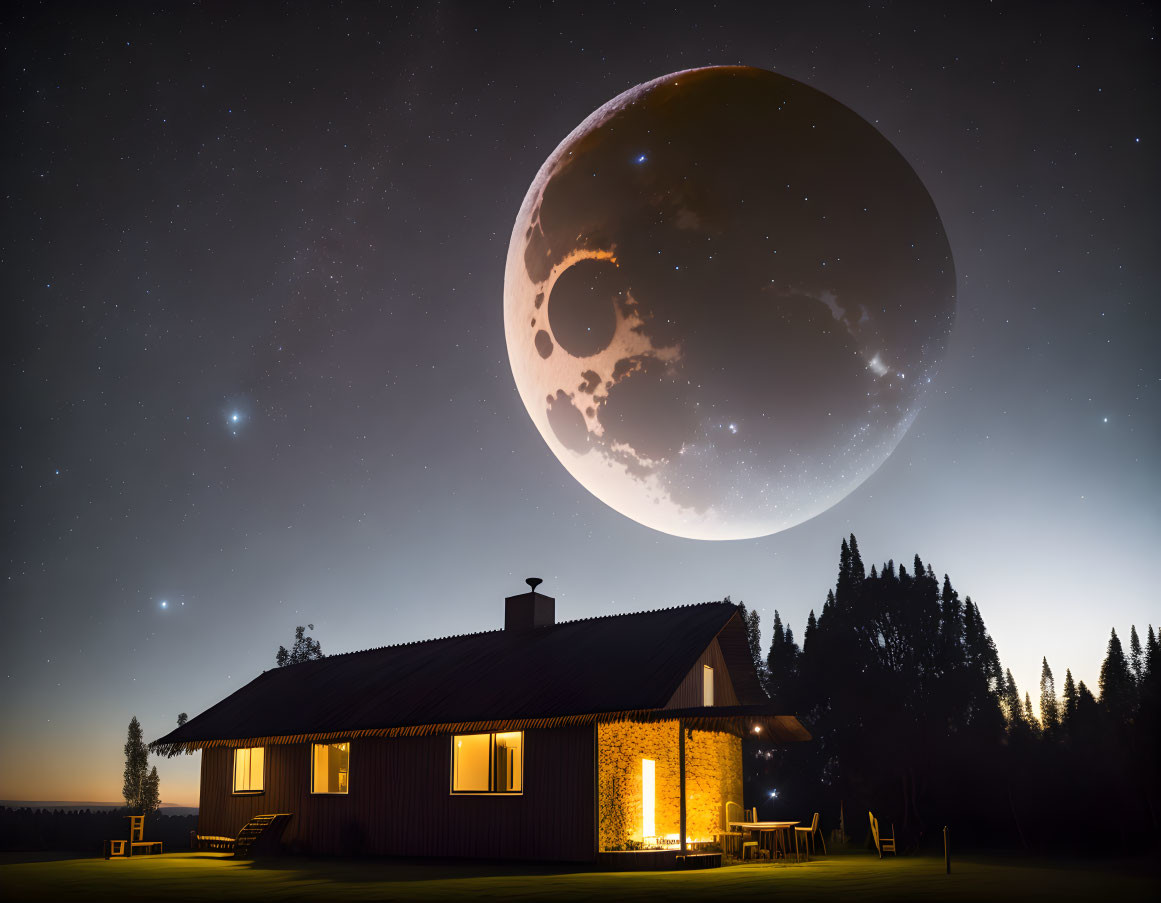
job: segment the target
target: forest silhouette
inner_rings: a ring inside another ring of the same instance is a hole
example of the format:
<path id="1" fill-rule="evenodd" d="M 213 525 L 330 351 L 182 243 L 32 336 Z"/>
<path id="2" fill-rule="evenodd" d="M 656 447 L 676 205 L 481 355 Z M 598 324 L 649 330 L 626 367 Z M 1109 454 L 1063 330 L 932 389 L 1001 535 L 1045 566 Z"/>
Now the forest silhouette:
<path id="1" fill-rule="evenodd" d="M 1060 694 L 1047 659 L 1043 659 L 1038 716 L 1029 691 L 1021 694 L 986 629 L 980 608 L 915 556 L 910 572 L 892 561 L 866 571 L 854 534 L 842 542 L 837 579 L 818 616 L 811 610 L 800 647 L 775 610 L 771 645 L 763 658 L 758 612 L 744 611 L 754 661 L 776 706 L 798 715 L 815 740 L 777 749 L 746 742 L 746 798 L 759 801 L 762 813 L 804 818 L 819 809 L 826 832 L 838 829 L 841 810 L 847 834 L 857 845 L 869 834 L 868 810 L 896 828 L 901 850 L 934 846 L 947 824 L 960 848 L 1011 848 L 1042 852 L 1136 851 L 1157 843 L 1159 643 L 1151 625 L 1143 645 L 1133 626 L 1127 654 L 1114 628 L 1110 636 L 1096 694 L 1066 670 Z"/>

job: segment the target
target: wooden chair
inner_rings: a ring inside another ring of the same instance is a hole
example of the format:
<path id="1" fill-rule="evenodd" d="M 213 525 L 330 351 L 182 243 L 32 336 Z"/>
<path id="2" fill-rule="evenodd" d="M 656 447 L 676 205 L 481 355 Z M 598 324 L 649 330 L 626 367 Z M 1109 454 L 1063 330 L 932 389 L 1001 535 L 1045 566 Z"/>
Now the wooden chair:
<path id="1" fill-rule="evenodd" d="M 798 840 L 803 834 L 808 852 L 808 856 L 813 855 L 813 839 L 816 833 L 822 845 L 824 856 L 826 853 L 825 841 L 819 827 L 819 813 L 815 811 L 810 827 L 795 827 L 796 850 L 798 847 Z"/>
<path id="2" fill-rule="evenodd" d="M 759 858 L 762 851 L 759 842 L 756 840 L 742 842 L 741 850 L 742 854 L 741 857 L 743 861 L 747 858 L 747 853 L 749 853 L 751 858 Z M 747 822 L 756 822 L 756 807 L 752 809 L 744 809 L 742 821 Z"/>
<path id="3" fill-rule="evenodd" d="M 162 841 L 144 841 L 143 837 L 145 816 L 141 815 L 126 816 L 130 821 L 128 840 L 111 840 L 105 842 L 105 859 L 132 857 L 140 848 L 149 853 L 161 853 L 163 849 Z"/>
<path id="4" fill-rule="evenodd" d="M 740 856 L 742 852 L 741 844 L 742 832 L 734 829 L 730 823 L 743 821 L 743 810 L 740 804 L 730 801 L 726 801 L 723 811 L 723 822 L 719 831 L 716 836 L 724 851 L 733 856 Z"/>
<path id="5" fill-rule="evenodd" d="M 892 834 L 889 838 L 881 836 L 878 821 L 870 811 L 869 816 L 872 834 L 880 858 L 882 858 L 884 853 L 889 852 L 894 855 L 897 855 L 894 833 L 894 828 L 892 824 Z"/>

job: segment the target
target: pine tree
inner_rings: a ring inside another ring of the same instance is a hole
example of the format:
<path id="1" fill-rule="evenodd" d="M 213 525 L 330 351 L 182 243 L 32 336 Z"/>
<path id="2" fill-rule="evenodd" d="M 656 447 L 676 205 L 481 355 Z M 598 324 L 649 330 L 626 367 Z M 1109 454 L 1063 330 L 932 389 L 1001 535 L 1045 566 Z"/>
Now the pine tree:
<path id="1" fill-rule="evenodd" d="M 814 610 L 812 608 L 808 617 L 807 625 L 804 632 L 803 644 L 802 648 L 805 655 L 817 630 L 817 621 Z"/>
<path id="2" fill-rule="evenodd" d="M 160 807 L 159 776 L 155 765 L 142 782 L 142 796 L 140 806 L 142 814 L 150 815 Z"/>
<path id="3" fill-rule="evenodd" d="M 1026 692 L 1024 703 L 1024 720 L 1027 727 L 1035 733 L 1039 733 L 1042 727 L 1041 723 L 1039 722 L 1033 709 L 1030 697 L 1030 693 Z"/>
<path id="4" fill-rule="evenodd" d="M 1063 703 L 1061 715 L 1062 724 L 1067 732 L 1071 732 L 1075 721 L 1078 702 L 1078 691 L 1071 673 L 1070 669 L 1066 669 L 1066 674 L 1063 687 L 1062 696 Z"/>
<path id="5" fill-rule="evenodd" d="M 760 616 L 756 610 L 748 610 L 746 604 L 743 602 L 738 604 L 740 616 L 746 632 L 748 645 L 754 667 L 760 681 L 764 684 L 766 683 L 766 664 L 763 660 L 761 649 L 761 639 Z M 730 597 L 726 596 L 724 601 L 731 602 Z"/>
<path id="6" fill-rule="evenodd" d="M 1132 715 L 1133 679 L 1119 639 L 1114 628 L 1108 642 L 1106 657 L 1102 664 L 1099 678 L 1100 700 L 1102 706 L 1117 722 L 1127 722 Z"/>
<path id="7" fill-rule="evenodd" d="M 1135 683 L 1140 684 L 1144 675 L 1144 659 L 1141 645 L 1135 625 L 1131 625 L 1129 663 Z"/>
<path id="8" fill-rule="evenodd" d="M 767 659 L 768 689 L 769 695 L 781 705 L 793 705 L 800 651 L 794 642 L 792 630 L 784 628 L 779 612 L 775 609 L 773 621 L 773 636 Z"/>
<path id="9" fill-rule="evenodd" d="M 835 601 L 838 606 L 844 608 L 849 606 L 851 594 L 851 553 L 847 540 L 843 539 L 841 545 L 839 570 L 835 590 Z"/>
<path id="10" fill-rule="evenodd" d="M 143 740 L 141 726 L 134 715 L 128 726 L 127 738 L 124 748 L 126 760 L 123 776 L 123 795 L 128 807 L 138 811 L 143 807 L 145 796 L 145 785 L 148 778 L 148 752 Z"/>
<path id="11" fill-rule="evenodd" d="M 1060 716 L 1053 675 L 1045 657 L 1042 657 L 1042 671 L 1040 685 L 1040 706 L 1041 722 L 1046 733 L 1052 733 L 1060 727 Z"/>
<path id="12" fill-rule="evenodd" d="M 850 561 L 850 577 L 852 590 L 857 593 L 862 586 L 865 580 L 865 567 L 860 553 L 855 535 L 851 533 L 849 539 Z"/>

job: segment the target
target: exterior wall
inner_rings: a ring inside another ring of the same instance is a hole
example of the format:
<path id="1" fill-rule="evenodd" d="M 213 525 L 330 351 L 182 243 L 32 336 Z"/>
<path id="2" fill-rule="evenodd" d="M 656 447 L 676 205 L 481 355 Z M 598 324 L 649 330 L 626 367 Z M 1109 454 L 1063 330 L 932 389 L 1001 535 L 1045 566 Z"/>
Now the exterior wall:
<path id="1" fill-rule="evenodd" d="M 687 834 L 693 838 L 712 838 L 713 834 L 721 829 L 725 803 L 731 801 L 743 806 L 742 757 L 741 738 L 727 733 L 693 731 L 686 739 Z"/>
<path id="2" fill-rule="evenodd" d="M 655 828 L 658 835 L 677 834 L 679 830 L 679 768 L 677 720 L 646 724 L 623 722 L 598 725 L 599 849 L 603 851 L 625 849 L 627 840 L 641 844 L 643 836 L 642 779 L 642 758 L 655 759 Z"/>
<path id="3" fill-rule="evenodd" d="M 594 736 L 592 727 L 524 731 L 524 793 L 510 796 L 451 796 L 451 739 L 447 736 L 352 739 L 348 795 L 317 795 L 310 792 L 310 744 L 267 745 L 263 794 L 239 795 L 232 794 L 232 749 L 203 749 L 199 834 L 235 836 L 252 815 L 283 812 L 292 814 L 281 839 L 289 851 L 315 854 L 425 856 L 572 861 L 592 861 L 595 856 Z"/>
<path id="4" fill-rule="evenodd" d="M 598 725 L 598 754 L 599 847 L 601 851 L 622 849 L 643 840 L 642 758 L 655 760 L 655 828 L 658 836 L 680 834 L 680 790 L 678 720 L 645 724 L 627 722 Z M 687 835 L 695 841 L 708 840 L 720 829 L 726 801 L 742 802 L 742 755 L 740 738 L 727 733 L 693 731 L 686 738 L 686 789 Z"/>
<path id="5" fill-rule="evenodd" d="M 708 665 L 714 668 L 714 701 L 716 706 L 732 706 L 740 704 L 716 637 L 702 654 L 698 661 L 686 676 L 665 707 L 674 708 L 699 707 L 703 705 L 703 666 Z"/>

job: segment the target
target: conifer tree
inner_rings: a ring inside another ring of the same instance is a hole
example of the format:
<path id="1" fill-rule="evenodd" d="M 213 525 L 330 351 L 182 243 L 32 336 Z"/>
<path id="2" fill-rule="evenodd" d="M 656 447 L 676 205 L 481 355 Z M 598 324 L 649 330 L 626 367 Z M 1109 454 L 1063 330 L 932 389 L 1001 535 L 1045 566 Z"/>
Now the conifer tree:
<path id="1" fill-rule="evenodd" d="M 141 726 L 134 715 L 128 725 L 127 738 L 124 748 L 126 760 L 123 776 L 123 795 L 128 807 L 135 810 L 143 809 L 145 801 L 146 782 L 148 778 L 148 752 L 143 740 Z"/>
<path id="2" fill-rule="evenodd" d="M 1061 715 L 1062 724 L 1066 731 L 1071 732 L 1075 721 L 1078 699 L 1078 692 L 1069 668 L 1067 669 L 1063 687 L 1062 696 L 1063 703 Z"/>
<path id="3" fill-rule="evenodd" d="M 850 560 L 850 576 L 852 589 L 857 592 L 861 587 L 865 579 L 865 567 L 860 553 L 855 535 L 852 533 L 849 538 Z"/>
<path id="4" fill-rule="evenodd" d="M 851 583 L 851 552 L 847 541 L 844 537 L 841 544 L 839 570 L 834 594 L 836 604 L 841 607 L 846 607 L 850 605 Z"/>
<path id="5" fill-rule="evenodd" d="M 1046 733 L 1051 733 L 1060 727 L 1060 716 L 1053 675 L 1045 657 L 1042 657 L 1042 671 L 1040 685 L 1040 706 L 1041 722 Z"/>
<path id="6" fill-rule="evenodd" d="M 1135 625 L 1131 625 L 1129 663 L 1133 678 L 1135 683 L 1139 685 L 1143 677 L 1144 671 L 1144 659 L 1141 645 Z"/>
<path id="7" fill-rule="evenodd" d="M 1100 700 L 1102 707 L 1118 722 L 1126 721 L 1132 716 L 1133 679 L 1119 639 L 1114 628 L 1111 633 L 1107 648 L 1106 658 L 1102 664 L 1099 678 Z"/>
<path id="8" fill-rule="evenodd" d="M 160 805 L 159 778 L 156 766 L 154 766 L 142 782 L 142 796 L 140 804 L 141 813 L 148 816 L 158 809 Z"/>
<path id="9" fill-rule="evenodd" d="M 784 705 L 793 705 L 798 665 L 799 650 L 793 639 L 793 631 L 784 627 L 779 612 L 775 609 L 773 621 L 773 636 L 766 662 L 768 677 L 768 691 L 772 698 Z"/>
<path id="10" fill-rule="evenodd" d="M 761 639 L 760 616 L 756 610 L 749 610 L 744 602 L 737 603 L 742 622 L 745 628 L 748 645 L 753 664 L 760 680 L 765 686 L 766 680 L 766 664 L 763 660 L 761 650 Z M 723 601 L 730 602 L 730 598 L 728 594 Z"/>
<path id="11" fill-rule="evenodd" d="M 1026 692 L 1024 704 L 1024 718 L 1026 726 L 1035 733 L 1039 733 L 1042 726 L 1038 720 L 1032 706 L 1030 697 L 1030 693 Z"/>
<path id="12" fill-rule="evenodd" d="M 1024 722 L 1024 708 L 1019 696 L 1018 688 L 1009 668 L 1004 670 L 1002 703 L 1009 730 L 1018 729 Z"/>
<path id="13" fill-rule="evenodd" d="M 817 621 L 814 610 L 811 608 L 804 634 L 802 651 L 805 654 L 817 629 Z"/>

